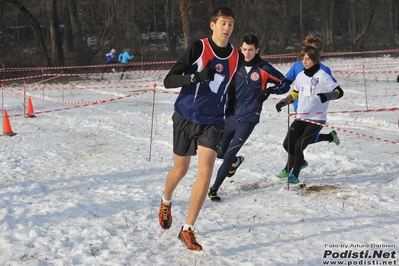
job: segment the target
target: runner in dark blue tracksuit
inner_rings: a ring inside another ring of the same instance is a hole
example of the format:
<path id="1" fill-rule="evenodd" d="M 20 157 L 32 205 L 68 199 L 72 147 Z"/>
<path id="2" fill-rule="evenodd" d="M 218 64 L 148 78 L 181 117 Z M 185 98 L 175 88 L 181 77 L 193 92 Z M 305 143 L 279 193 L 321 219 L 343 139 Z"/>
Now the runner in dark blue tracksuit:
<path id="1" fill-rule="evenodd" d="M 225 118 L 225 126 L 220 146 L 218 150 L 218 158 L 223 159 L 223 162 L 218 171 L 216 179 L 208 194 L 211 200 L 219 202 L 220 198 L 216 193 L 226 177 L 234 174 L 239 165 L 243 160 L 242 156 L 235 156 L 251 134 L 255 126 L 259 123 L 263 102 L 267 99 L 270 94 L 283 94 L 289 91 L 290 87 L 283 74 L 277 70 L 267 62 L 260 58 L 259 53 L 259 43 L 257 37 L 253 35 L 246 35 L 243 39 L 241 47 L 241 51 L 244 55 L 245 61 L 243 65 L 236 74 L 236 104 L 235 115 Z M 275 85 L 267 88 L 268 83 L 272 83 Z"/>

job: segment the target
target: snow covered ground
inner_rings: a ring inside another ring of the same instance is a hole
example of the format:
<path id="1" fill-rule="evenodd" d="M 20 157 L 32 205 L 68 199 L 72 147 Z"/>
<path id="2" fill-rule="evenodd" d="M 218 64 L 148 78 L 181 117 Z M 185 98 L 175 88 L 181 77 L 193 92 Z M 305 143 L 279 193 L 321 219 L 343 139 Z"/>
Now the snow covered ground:
<path id="1" fill-rule="evenodd" d="M 234 176 L 226 179 L 219 192 L 223 201 L 216 203 L 207 199 L 195 225 L 198 241 L 204 247 L 202 252 L 188 251 L 176 237 L 184 222 L 192 184 L 196 177 L 197 158 L 193 157 L 190 171 L 177 188 L 173 197 L 173 224 L 171 230 L 163 231 L 157 221 L 159 203 L 166 175 L 172 164 L 172 119 L 173 105 L 179 90 L 164 90 L 162 80 L 167 71 L 144 71 L 130 72 L 127 79 L 120 82 L 119 75 L 106 75 L 103 81 L 96 77 L 90 80 L 29 86 L 16 82 L 3 90 L 2 105 L 8 111 L 13 132 L 18 134 L 13 137 L 0 137 L 0 265 L 341 265 L 398 265 L 399 247 L 399 147 L 398 110 L 399 104 L 399 84 L 395 81 L 399 68 L 399 58 L 383 56 L 372 58 L 337 58 L 322 61 L 330 67 L 345 92 L 344 98 L 330 103 L 328 126 L 321 131 L 328 134 L 334 126 L 341 141 L 340 146 L 323 142 L 309 146 L 304 154 L 310 165 L 301 172 L 300 178 L 308 187 L 300 190 L 295 184 L 288 189 L 286 184 L 274 176 L 284 167 L 286 156 L 282 143 L 288 126 L 287 111 L 277 113 L 274 106 L 279 97 L 270 98 L 265 102 L 261 121 L 240 153 L 246 160 Z M 31 98 L 37 118 L 24 118 L 23 88 Z M 291 64 L 274 64 L 282 73 L 286 73 Z M 217 160 L 213 179 L 222 161 Z M 150 92 L 155 83 L 156 93 Z"/>

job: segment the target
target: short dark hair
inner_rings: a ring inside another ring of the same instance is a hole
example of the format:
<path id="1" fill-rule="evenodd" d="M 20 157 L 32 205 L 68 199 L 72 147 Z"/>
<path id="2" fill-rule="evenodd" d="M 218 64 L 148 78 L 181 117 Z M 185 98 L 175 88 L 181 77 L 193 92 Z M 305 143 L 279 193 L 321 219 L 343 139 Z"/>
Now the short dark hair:
<path id="1" fill-rule="evenodd" d="M 320 50 L 310 45 L 306 45 L 301 48 L 299 58 L 300 59 L 302 60 L 304 57 L 306 53 L 312 61 L 315 62 L 319 62 L 320 58 Z"/>
<path id="2" fill-rule="evenodd" d="M 251 34 L 247 34 L 243 37 L 242 42 L 242 44 L 245 43 L 249 45 L 254 45 L 257 50 L 259 46 L 259 41 L 257 37 L 255 35 Z"/>
<path id="3" fill-rule="evenodd" d="M 215 23 L 221 16 L 227 17 L 231 17 L 234 19 L 235 19 L 235 15 L 231 8 L 230 8 L 226 6 L 219 6 L 212 12 L 211 17 L 211 21 Z"/>

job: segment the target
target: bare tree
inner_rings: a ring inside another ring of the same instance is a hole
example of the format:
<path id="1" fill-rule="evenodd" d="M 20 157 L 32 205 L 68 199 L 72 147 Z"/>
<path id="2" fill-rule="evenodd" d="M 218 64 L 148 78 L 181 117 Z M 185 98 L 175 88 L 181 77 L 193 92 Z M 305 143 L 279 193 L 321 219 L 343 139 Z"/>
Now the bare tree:
<path id="1" fill-rule="evenodd" d="M 394 0 L 387 0 L 388 4 L 389 20 L 388 24 L 389 26 L 389 35 L 392 43 L 395 48 L 396 46 L 394 45 L 399 43 L 399 33 L 398 35 L 397 31 L 399 28 L 399 18 L 398 20 L 399 14 L 399 5 L 398 1 Z"/>
<path id="2" fill-rule="evenodd" d="M 34 32 L 35 37 L 37 45 L 37 47 L 42 58 L 45 62 L 47 66 L 51 66 L 51 61 L 47 51 L 45 40 L 39 20 L 35 17 L 23 3 L 17 0 L 3 0 L 18 9 L 22 16 L 26 18 L 30 24 Z"/>
<path id="3" fill-rule="evenodd" d="M 303 39 L 308 33 L 316 34 L 324 40 L 325 50 L 356 50 L 390 48 L 397 46 L 399 33 L 399 2 L 395 0 L 264 0 L 233 0 L 229 1 L 217 0 L 153 0 L 149 1 L 129 0 L 0 0 L 0 22 L 1 34 L 0 53 L 9 56 L 6 60 L 8 65 L 14 61 L 18 64 L 68 65 L 75 64 L 87 65 L 93 62 L 103 62 L 105 53 L 114 48 L 119 52 L 127 45 L 139 60 L 175 59 L 180 50 L 188 46 L 192 40 L 206 36 L 211 32 L 209 28 L 209 15 L 216 6 L 227 4 L 236 12 L 235 28 L 230 40 L 232 44 L 239 45 L 243 36 L 248 33 L 256 34 L 260 41 L 261 54 L 278 53 L 297 50 Z M 167 37 L 163 39 L 153 32 L 166 32 Z M 18 49 L 10 49 L 11 45 Z"/>
<path id="4" fill-rule="evenodd" d="M 299 20 L 300 32 L 300 36 L 301 40 L 303 40 L 305 36 L 304 30 L 304 26 L 303 9 L 303 0 L 300 0 L 299 5 Z"/>
<path id="5" fill-rule="evenodd" d="M 50 29 L 51 54 L 52 55 L 51 60 L 53 65 L 64 65 L 64 56 L 63 52 L 61 35 L 58 15 L 57 8 L 57 4 L 56 0 L 47 0 L 46 3 L 47 12 L 49 21 Z"/>
<path id="6" fill-rule="evenodd" d="M 67 10 L 69 15 L 69 19 L 72 31 L 72 45 L 78 45 L 82 43 L 81 30 L 80 26 L 78 13 L 77 4 L 76 0 L 65 0 L 66 2 Z"/>
<path id="7" fill-rule="evenodd" d="M 186 47 L 189 45 L 190 39 L 190 32 L 189 15 L 189 0 L 180 0 L 180 6 L 179 4 L 181 16 L 182 26 L 184 41 L 184 47 Z"/>
<path id="8" fill-rule="evenodd" d="M 169 54 L 173 57 L 177 56 L 176 48 L 177 44 L 177 36 L 176 31 L 174 26 L 175 16 L 175 7 L 176 1 L 174 0 L 163 0 L 164 7 L 165 21 L 165 25 L 167 36 L 167 46 L 169 50 Z"/>
<path id="9" fill-rule="evenodd" d="M 280 3 L 280 8 L 279 6 L 280 12 L 281 22 L 277 24 L 278 26 L 278 37 L 280 45 L 284 48 L 287 47 L 289 37 L 287 33 L 287 30 L 288 28 L 286 23 L 288 19 L 287 10 L 287 5 L 286 0 L 282 0 Z"/>
<path id="10" fill-rule="evenodd" d="M 334 17 L 335 13 L 334 6 L 334 1 L 324 1 L 321 5 L 322 10 L 321 11 L 321 18 L 325 18 L 321 20 L 321 27 L 322 37 L 324 45 L 324 50 L 331 50 L 333 43 L 333 37 Z"/>
<path id="11" fill-rule="evenodd" d="M 350 39 L 352 46 L 352 50 L 357 50 L 361 49 L 362 45 L 362 40 L 368 32 L 373 24 L 377 7 L 380 3 L 380 0 L 361 0 L 363 1 L 355 0 L 349 0 L 350 6 L 350 10 L 351 12 L 349 20 L 349 27 Z"/>

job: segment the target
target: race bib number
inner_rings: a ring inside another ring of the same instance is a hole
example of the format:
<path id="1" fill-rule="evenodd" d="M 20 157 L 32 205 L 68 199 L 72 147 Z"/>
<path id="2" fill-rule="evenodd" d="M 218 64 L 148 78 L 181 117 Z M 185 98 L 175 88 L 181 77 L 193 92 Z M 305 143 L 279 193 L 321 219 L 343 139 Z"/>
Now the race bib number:
<path id="1" fill-rule="evenodd" d="M 311 96 L 312 86 L 310 85 L 305 87 L 304 88 L 304 96 Z"/>

